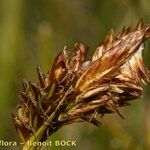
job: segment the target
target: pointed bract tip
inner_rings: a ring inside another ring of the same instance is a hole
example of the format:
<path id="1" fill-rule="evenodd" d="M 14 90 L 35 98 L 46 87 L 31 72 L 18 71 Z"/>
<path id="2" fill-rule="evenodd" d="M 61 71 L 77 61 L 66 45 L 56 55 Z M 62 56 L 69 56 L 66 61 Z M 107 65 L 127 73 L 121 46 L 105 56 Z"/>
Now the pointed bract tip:
<path id="1" fill-rule="evenodd" d="M 113 29 L 111 29 L 106 36 L 105 41 L 108 43 L 112 43 L 114 40 L 114 33 Z"/>
<path id="2" fill-rule="evenodd" d="M 138 30 L 142 29 L 144 27 L 144 23 L 142 17 L 138 22 L 136 28 L 134 29 Z"/>

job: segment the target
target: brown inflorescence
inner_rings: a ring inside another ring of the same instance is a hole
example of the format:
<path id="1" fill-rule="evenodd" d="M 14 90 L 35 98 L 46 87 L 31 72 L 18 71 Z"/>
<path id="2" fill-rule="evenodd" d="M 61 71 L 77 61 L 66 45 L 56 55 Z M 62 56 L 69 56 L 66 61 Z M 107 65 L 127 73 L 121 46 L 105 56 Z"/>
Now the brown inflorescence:
<path id="1" fill-rule="evenodd" d="M 48 136 L 64 125 L 79 121 L 86 121 L 98 126 L 101 124 L 97 117 L 99 115 L 104 116 L 104 114 L 116 112 L 119 116 L 123 117 L 119 111 L 118 107 L 129 105 L 128 101 L 136 99 L 141 97 L 142 91 L 141 83 L 146 83 L 150 81 L 150 74 L 148 69 L 144 66 L 142 53 L 143 55 L 144 43 L 150 36 L 150 25 L 144 25 L 141 19 L 134 30 L 130 27 L 124 28 L 115 36 L 112 29 L 108 34 L 105 40 L 99 44 L 90 60 L 86 60 L 87 47 L 80 43 L 75 44 L 72 56 L 68 56 L 65 46 L 62 52 L 60 52 L 54 61 L 53 66 L 45 76 L 37 66 L 37 72 L 39 80 L 37 84 L 23 80 L 22 85 L 22 90 L 19 96 L 19 103 L 17 109 L 17 116 L 12 115 L 13 120 L 16 128 L 22 141 L 25 142 L 35 135 L 38 140 L 41 141 L 47 140 Z M 39 134 L 42 128 L 43 129 L 40 135 Z"/>

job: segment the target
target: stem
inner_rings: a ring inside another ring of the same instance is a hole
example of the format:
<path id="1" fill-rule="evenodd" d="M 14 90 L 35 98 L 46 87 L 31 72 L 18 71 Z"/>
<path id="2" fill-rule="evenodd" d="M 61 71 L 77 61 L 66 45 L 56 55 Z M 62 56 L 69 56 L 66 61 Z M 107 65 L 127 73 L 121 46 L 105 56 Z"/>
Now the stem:
<path id="1" fill-rule="evenodd" d="M 43 124 L 36 132 L 35 134 L 31 136 L 27 142 L 26 142 L 22 148 L 22 150 L 35 150 L 36 148 L 37 147 L 32 145 L 33 142 L 37 142 L 40 141 L 41 137 L 42 139 L 42 136 L 44 133 L 47 127 L 48 126 L 49 126 L 55 117 L 60 108 L 63 104 L 65 100 L 67 95 L 68 95 L 69 91 L 70 90 L 68 90 L 63 97 L 59 103 L 55 110 L 48 118 Z M 54 128 L 50 134 L 51 135 L 55 132 L 56 132 Z M 29 141 L 31 144 L 30 146 L 28 143 Z"/>

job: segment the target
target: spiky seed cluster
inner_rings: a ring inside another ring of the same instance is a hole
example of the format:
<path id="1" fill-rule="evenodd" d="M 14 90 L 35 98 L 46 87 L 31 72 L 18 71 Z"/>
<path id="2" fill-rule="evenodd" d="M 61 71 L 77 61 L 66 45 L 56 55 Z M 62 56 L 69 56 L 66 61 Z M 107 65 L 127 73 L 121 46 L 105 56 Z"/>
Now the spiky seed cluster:
<path id="1" fill-rule="evenodd" d="M 150 81 L 150 74 L 148 70 L 144 65 L 142 55 L 144 47 L 144 42 L 150 35 L 150 25 L 144 25 L 142 21 L 139 21 L 136 28 L 132 29 L 131 27 L 123 28 L 123 30 L 115 36 L 112 29 L 108 34 L 103 42 L 96 49 L 90 61 L 85 61 L 87 49 L 84 45 L 80 43 L 75 45 L 71 58 L 67 55 L 66 46 L 63 51 L 59 53 L 55 60 L 51 69 L 45 76 L 37 66 L 37 70 L 39 82 L 36 84 L 23 80 L 22 84 L 23 88 L 19 98 L 20 100 L 17 109 L 17 116 L 12 116 L 16 128 L 23 142 L 27 142 L 34 134 L 38 140 L 43 141 L 47 138 L 48 134 L 53 133 L 63 125 L 78 121 L 87 121 L 96 125 L 101 123 L 95 118 L 99 114 L 103 115 L 107 113 L 115 112 L 123 118 L 118 109 L 118 107 L 128 105 L 129 100 L 140 98 L 142 93 L 141 82 L 145 83 Z"/>

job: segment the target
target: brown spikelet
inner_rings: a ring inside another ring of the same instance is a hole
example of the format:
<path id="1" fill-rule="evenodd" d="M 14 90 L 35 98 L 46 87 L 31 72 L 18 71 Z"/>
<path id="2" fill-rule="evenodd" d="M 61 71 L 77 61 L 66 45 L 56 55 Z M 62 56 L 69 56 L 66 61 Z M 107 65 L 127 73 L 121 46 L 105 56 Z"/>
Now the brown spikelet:
<path id="1" fill-rule="evenodd" d="M 145 67 L 143 59 L 144 42 L 150 37 L 150 25 L 145 25 L 141 19 L 133 30 L 131 26 L 122 28 L 124 29 L 115 36 L 113 29 L 108 33 L 104 41 L 99 44 L 90 60 L 86 60 L 87 47 L 80 43 L 76 43 L 70 58 L 67 53 L 66 47 L 58 54 L 53 63 L 52 67 L 46 75 L 44 75 L 39 67 L 37 67 L 38 80 L 37 84 L 23 80 L 22 85 L 23 88 L 19 96 L 19 104 L 17 108 L 17 116 L 12 115 L 13 122 L 21 139 L 24 144 L 22 148 L 24 150 L 32 149 L 34 147 L 28 145 L 26 141 L 44 141 L 52 134 L 64 125 L 76 122 L 86 121 L 97 126 L 101 125 L 101 123 L 96 116 L 103 116 L 109 113 L 116 113 L 122 118 L 124 118 L 120 112 L 118 107 L 128 106 L 130 101 L 141 97 L 142 93 L 142 83 L 146 83 L 150 82 L 150 71 Z"/>

